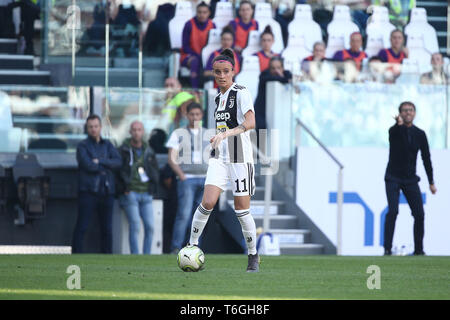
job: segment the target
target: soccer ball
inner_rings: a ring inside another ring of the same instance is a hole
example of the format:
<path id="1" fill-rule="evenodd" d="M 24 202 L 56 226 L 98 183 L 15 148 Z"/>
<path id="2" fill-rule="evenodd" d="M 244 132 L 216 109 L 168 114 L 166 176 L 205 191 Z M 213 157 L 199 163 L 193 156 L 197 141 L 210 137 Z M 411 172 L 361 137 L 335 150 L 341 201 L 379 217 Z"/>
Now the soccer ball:
<path id="1" fill-rule="evenodd" d="M 186 272 L 196 272 L 202 270 L 204 266 L 205 260 L 203 251 L 199 247 L 195 246 L 186 246 L 179 251 L 177 257 L 177 262 L 180 269 Z"/>

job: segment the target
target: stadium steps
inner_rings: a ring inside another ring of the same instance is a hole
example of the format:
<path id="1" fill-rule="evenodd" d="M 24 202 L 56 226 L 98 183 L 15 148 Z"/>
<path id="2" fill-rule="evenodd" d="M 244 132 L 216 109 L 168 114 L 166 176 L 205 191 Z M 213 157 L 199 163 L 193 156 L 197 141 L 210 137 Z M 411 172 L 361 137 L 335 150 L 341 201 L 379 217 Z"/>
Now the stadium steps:
<path id="1" fill-rule="evenodd" d="M 18 42 L 17 39 L 0 39 L 0 53 L 5 54 L 13 54 L 17 53 L 17 46 Z"/>
<path id="2" fill-rule="evenodd" d="M 273 199 L 270 204 L 269 229 L 272 234 L 277 236 L 279 242 L 281 254 L 302 255 L 310 255 L 323 254 L 324 248 L 322 244 L 311 243 L 311 231 L 301 227 L 301 222 L 298 216 L 286 212 L 284 201 Z M 261 177 L 255 177 L 256 189 L 255 194 L 252 198 L 250 205 L 250 210 L 255 222 L 257 228 L 263 227 L 264 215 L 264 187 L 260 186 L 265 182 Z M 228 190 L 226 194 L 228 204 L 232 209 L 234 206 L 232 191 Z"/>
<path id="3" fill-rule="evenodd" d="M 30 55 L 21 55 L 17 54 L 17 39 L 0 39 L 0 85 L 51 85 L 51 73 L 48 71 L 39 71 L 34 69 L 34 57 Z"/>
<path id="4" fill-rule="evenodd" d="M 439 49 L 442 54 L 446 54 L 447 42 L 447 12 L 448 2 L 445 0 L 436 0 L 432 1 L 416 1 L 416 7 L 422 7 L 426 9 L 427 13 L 427 17 L 428 23 L 432 25 L 436 29 L 438 39 Z"/>

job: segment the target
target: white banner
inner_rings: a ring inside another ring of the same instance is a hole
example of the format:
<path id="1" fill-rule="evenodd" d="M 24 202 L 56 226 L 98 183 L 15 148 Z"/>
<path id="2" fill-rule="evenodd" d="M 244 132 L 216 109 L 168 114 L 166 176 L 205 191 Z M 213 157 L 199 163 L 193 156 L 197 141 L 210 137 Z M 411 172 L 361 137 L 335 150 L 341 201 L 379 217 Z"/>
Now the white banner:
<path id="1" fill-rule="evenodd" d="M 385 252 L 383 246 L 384 220 L 387 211 L 387 201 L 385 189 L 384 175 L 388 160 L 389 150 L 385 148 L 331 148 L 330 150 L 344 166 L 343 183 L 344 198 L 342 232 L 342 255 L 381 255 Z M 322 149 L 314 147 L 300 147 L 297 165 L 297 203 L 336 246 L 337 226 L 337 205 L 336 200 L 338 167 Z M 417 159 L 417 173 L 421 178 L 419 184 L 424 201 L 425 221 L 424 252 L 428 255 L 450 255 L 450 234 L 449 230 L 450 222 L 450 150 L 436 150 L 431 150 L 431 158 L 434 170 L 434 180 L 438 190 L 435 196 L 431 194 L 420 154 Z M 408 254 L 414 250 L 413 231 L 413 218 L 409 207 L 403 195 L 401 195 L 393 242 L 393 249 Z"/>

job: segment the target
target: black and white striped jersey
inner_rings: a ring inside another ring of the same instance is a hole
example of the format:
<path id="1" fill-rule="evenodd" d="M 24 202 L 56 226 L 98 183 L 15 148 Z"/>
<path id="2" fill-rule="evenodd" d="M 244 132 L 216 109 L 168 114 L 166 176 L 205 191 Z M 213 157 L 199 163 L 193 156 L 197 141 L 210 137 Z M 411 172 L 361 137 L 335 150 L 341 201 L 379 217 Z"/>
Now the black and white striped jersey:
<path id="1" fill-rule="evenodd" d="M 216 133 L 225 131 L 236 127 L 245 121 L 244 115 L 250 110 L 254 112 L 253 100 L 248 89 L 243 86 L 233 83 L 229 89 L 224 94 L 220 93 L 216 96 L 215 101 L 216 106 L 214 115 L 216 123 Z M 250 137 L 250 132 L 247 131 L 236 136 L 230 137 L 224 140 L 218 148 L 212 152 L 213 156 L 222 161 L 228 163 L 253 163 L 253 152 Z"/>

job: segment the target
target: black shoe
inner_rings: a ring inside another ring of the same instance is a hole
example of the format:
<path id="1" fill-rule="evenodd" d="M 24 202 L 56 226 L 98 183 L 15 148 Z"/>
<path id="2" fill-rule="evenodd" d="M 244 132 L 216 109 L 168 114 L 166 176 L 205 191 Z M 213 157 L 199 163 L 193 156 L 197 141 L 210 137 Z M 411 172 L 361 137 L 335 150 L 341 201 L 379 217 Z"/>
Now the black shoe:
<path id="1" fill-rule="evenodd" d="M 390 250 L 385 250 L 384 253 L 385 256 L 391 256 L 392 255 L 392 251 Z"/>
<path id="2" fill-rule="evenodd" d="M 260 259 L 258 254 L 253 255 L 249 254 L 248 257 L 248 266 L 246 271 L 249 272 L 259 272 L 259 269 Z"/>
<path id="3" fill-rule="evenodd" d="M 423 251 L 418 252 L 414 251 L 413 254 L 414 255 L 416 256 L 421 255 L 425 255 L 425 252 Z"/>

